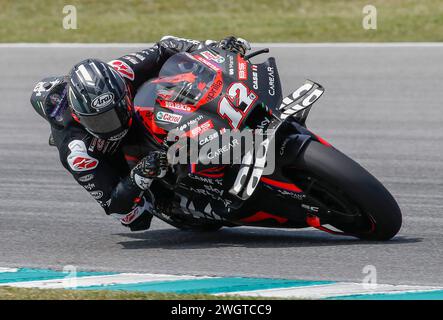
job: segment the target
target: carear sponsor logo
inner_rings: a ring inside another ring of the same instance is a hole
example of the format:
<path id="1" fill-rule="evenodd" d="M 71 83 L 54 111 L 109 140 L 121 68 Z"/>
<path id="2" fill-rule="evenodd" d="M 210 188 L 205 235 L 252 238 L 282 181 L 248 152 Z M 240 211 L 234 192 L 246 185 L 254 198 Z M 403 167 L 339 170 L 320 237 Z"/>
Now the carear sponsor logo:
<path id="1" fill-rule="evenodd" d="M 268 79 L 269 89 L 268 91 L 269 95 L 274 96 L 275 94 L 275 72 L 273 67 L 271 66 L 270 65 L 267 69 L 268 75 Z"/>

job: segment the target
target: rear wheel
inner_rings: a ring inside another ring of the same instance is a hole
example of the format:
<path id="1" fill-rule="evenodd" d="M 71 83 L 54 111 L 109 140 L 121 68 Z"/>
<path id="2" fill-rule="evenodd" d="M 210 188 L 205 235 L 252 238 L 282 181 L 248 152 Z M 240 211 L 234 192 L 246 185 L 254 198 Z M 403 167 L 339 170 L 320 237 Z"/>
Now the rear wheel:
<path id="1" fill-rule="evenodd" d="M 333 147 L 326 146 L 316 141 L 311 141 L 301 153 L 295 165 L 287 172 L 288 176 L 314 200 L 328 209 L 330 216 L 328 223 L 341 230 L 362 239 L 371 240 L 389 240 L 397 234 L 402 224 L 402 216 L 397 203 L 387 189 L 373 176 L 357 163 Z"/>

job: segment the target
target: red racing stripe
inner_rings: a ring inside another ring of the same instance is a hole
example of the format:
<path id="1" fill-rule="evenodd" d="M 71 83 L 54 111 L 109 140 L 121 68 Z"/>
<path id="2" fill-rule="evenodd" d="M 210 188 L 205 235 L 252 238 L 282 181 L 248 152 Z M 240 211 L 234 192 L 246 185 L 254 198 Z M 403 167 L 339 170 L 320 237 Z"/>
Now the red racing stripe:
<path id="1" fill-rule="evenodd" d="M 260 181 L 261 181 L 269 185 L 279 188 L 295 192 L 299 193 L 303 192 L 302 190 L 295 185 L 290 183 L 287 183 L 275 180 L 269 179 L 270 178 L 261 177 Z"/>
<path id="2" fill-rule="evenodd" d="M 248 223 L 252 222 L 256 222 L 268 219 L 273 219 L 282 224 L 288 221 L 288 219 L 283 217 L 276 216 L 263 211 L 258 211 L 260 212 L 257 212 L 253 215 L 249 217 L 241 219 L 241 221 Z"/>

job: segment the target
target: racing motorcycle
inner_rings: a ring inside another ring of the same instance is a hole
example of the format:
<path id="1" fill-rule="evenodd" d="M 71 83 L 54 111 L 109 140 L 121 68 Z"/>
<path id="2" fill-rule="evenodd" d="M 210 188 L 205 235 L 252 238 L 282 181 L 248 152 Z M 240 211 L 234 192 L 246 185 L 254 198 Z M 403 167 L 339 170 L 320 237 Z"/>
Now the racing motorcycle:
<path id="1" fill-rule="evenodd" d="M 149 136 L 154 137 L 160 149 L 170 150 L 175 143 L 178 151 L 189 150 L 189 146 L 176 141 L 193 141 L 201 148 L 217 139 L 219 143 L 228 131 L 265 130 L 271 133 L 252 143 L 241 151 L 237 163 L 209 163 L 200 160 L 231 153 L 239 143 L 233 138 L 214 151 L 210 148 L 202 157 L 173 165 L 173 170 L 158 184 L 174 193 L 174 200 L 170 202 L 170 210 L 159 210 L 155 213 L 157 217 L 179 229 L 213 231 L 223 227 L 250 226 L 280 228 L 301 228 L 312 227 L 334 234 L 348 235 L 368 240 L 388 240 L 397 234 L 401 226 L 402 218 L 399 206 L 386 188 L 373 176 L 358 164 L 307 128 L 306 120 L 313 105 L 324 93 L 324 88 L 316 82 L 307 81 L 299 88 L 284 98 L 275 59 L 271 57 L 259 64 L 251 62 L 252 58 L 270 50 L 263 49 L 244 56 L 216 47 L 206 47 L 193 53 L 180 53 L 173 56 L 163 65 L 158 78 L 149 81 L 140 89 L 135 98 L 135 109 Z M 273 155 L 274 169 L 266 173 L 265 167 Z M 171 143 L 167 138 L 174 130 L 179 132 Z"/>

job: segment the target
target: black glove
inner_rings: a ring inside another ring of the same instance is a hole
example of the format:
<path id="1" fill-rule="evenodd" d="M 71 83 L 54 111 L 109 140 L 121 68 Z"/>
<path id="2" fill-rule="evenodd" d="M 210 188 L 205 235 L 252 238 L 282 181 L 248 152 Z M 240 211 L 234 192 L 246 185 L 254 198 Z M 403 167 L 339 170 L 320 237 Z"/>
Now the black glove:
<path id="1" fill-rule="evenodd" d="M 240 38 L 237 38 L 233 36 L 231 36 L 221 40 L 219 45 L 222 49 L 237 53 L 243 56 L 245 55 L 247 51 L 251 49 L 249 42 L 244 39 Z"/>
<path id="2" fill-rule="evenodd" d="M 147 190 L 151 184 L 154 178 L 162 178 L 166 175 L 168 167 L 167 155 L 165 152 L 157 151 L 152 152 L 141 160 L 138 163 L 131 171 L 130 176 L 132 180 L 139 188 L 143 190 Z"/>

